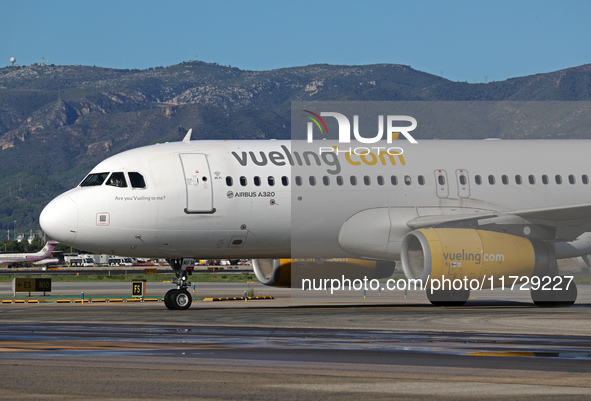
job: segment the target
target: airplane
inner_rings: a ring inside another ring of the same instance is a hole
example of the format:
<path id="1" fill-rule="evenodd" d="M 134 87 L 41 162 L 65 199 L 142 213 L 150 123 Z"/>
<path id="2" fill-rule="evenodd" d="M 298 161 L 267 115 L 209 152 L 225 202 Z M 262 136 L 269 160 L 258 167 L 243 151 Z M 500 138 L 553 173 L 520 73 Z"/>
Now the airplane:
<path id="1" fill-rule="evenodd" d="M 54 249 L 58 242 L 53 240 L 49 240 L 41 250 L 35 253 L 10 253 L 0 254 L 0 264 L 5 265 L 9 268 L 21 266 L 28 266 L 35 262 L 40 261 L 44 259 L 52 257 L 52 253 Z"/>
<path id="2" fill-rule="evenodd" d="M 192 303 L 187 280 L 196 259 L 253 259 L 253 269 L 262 284 L 297 287 L 293 272 L 301 265 L 293 260 L 313 260 L 313 270 L 322 268 L 326 276 L 340 279 L 343 263 L 323 263 L 327 261 L 372 261 L 373 267 L 360 264 L 368 276 L 387 277 L 392 270 L 383 266 L 400 260 L 407 280 L 425 284 L 428 300 L 435 305 L 464 305 L 475 282 L 486 289 L 516 287 L 529 290 L 534 303 L 540 306 L 566 306 L 574 304 L 577 294 L 576 284 L 558 272 L 557 260 L 591 254 L 591 170 L 587 162 L 591 141 L 579 140 L 424 140 L 404 148 L 404 152 L 389 151 L 392 144 L 375 145 L 364 152 L 336 148 L 342 144 L 323 140 L 324 153 L 315 143 L 276 140 L 192 141 L 190 130 L 182 141 L 136 148 L 110 157 L 94 167 L 78 186 L 54 198 L 40 214 L 40 224 L 49 236 L 67 245 L 100 253 L 167 259 L 176 275 L 173 288 L 163 298 L 168 309 L 188 309 Z M 465 284 L 456 288 L 457 279 Z"/>
<path id="3" fill-rule="evenodd" d="M 46 258 L 48 259 L 43 259 L 33 263 L 34 266 L 42 267 L 54 267 L 62 263 L 59 258 Z"/>

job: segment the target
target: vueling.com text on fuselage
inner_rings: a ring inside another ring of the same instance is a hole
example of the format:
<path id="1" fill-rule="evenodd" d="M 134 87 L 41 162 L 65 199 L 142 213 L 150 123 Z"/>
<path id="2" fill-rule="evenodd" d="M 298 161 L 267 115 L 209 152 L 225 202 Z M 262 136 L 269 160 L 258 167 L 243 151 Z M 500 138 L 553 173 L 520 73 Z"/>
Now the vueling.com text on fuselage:
<path id="1" fill-rule="evenodd" d="M 270 164 L 277 166 L 328 166 L 327 173 L 334 175 L 340 174 L 342 169 L 339 156 L 341 155 L 345 162 L 353 166 L 384 166 L 407 165 L 403 155 L 403 149 L 399 147 L 366 147 L 347 149 L 340 149 L 339 147 L 321 148 L 322 150 L 318 152 L 310 151 L 292 151 L 282 144 L 281 151 L 238 152 L 230 152 L 241 166 L 245 167 L 250 165 L 261 166 L 266 166 Z"/>

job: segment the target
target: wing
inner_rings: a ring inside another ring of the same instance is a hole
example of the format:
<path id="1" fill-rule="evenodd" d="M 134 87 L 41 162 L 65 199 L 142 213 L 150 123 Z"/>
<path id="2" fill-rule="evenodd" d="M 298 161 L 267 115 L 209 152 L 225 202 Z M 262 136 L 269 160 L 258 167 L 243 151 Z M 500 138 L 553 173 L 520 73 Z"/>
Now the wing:
<path id="1" fill-rule="evenodd" d="M 447 227 L 459 227 L 488 229 L 541 239 L 557 241 L 572 241 L 584 233 L 591 231 L 591 204 L 574 205 L 498 212 L 479 211 L 470 213 L 422 216 L 411 220 L 407 222 L 408 227 L 415 229 L 438 226 Z"/>

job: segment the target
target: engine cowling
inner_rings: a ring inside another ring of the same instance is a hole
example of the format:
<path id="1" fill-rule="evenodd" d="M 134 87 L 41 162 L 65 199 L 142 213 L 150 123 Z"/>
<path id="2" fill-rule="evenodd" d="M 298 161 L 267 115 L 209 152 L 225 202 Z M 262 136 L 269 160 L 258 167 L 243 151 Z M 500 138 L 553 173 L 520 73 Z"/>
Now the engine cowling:
<path id="1" fill-rule="evenodd" d="M 427 279 L 468 279 L 487 280 L 486 288 L 497 287 L 501 285 L 500 277 L 505 276 L 542 276 L 555 274 L 556 260 L 554 249 L 543 242 L 533 241 L 523 237 L 491 231 L 456 228 L 429 228 L 416 230 L 407 234 L 402 243 L 401 259 L 405 275 L 409 279 L 421 279 L 428 284 Z"/>
<path id="2" fill-rule="evenodd" d="M 281 262 L 286 260 L 282 259 L 253 259 L 252 261 L 255 274 L 259 282 L 265 285 L 277 287 L 282 287 L 291 288 L 291 260 L 287 259 L 290 263 Z"/>
<path id="3" fill-rule="evenodd" d="M 265 285 L 277 287 L 300 288 L 303 279 L 331 279 L 344 277 L 351 280 L 367 278 L 372 279 L 377 279 L 389 277 L 393 274 L 395 267 L 395 261 L 376 261 L 346 258 L 337 258 L 333 259 L 253 259 L 253 269 L 258 280 Z"/>

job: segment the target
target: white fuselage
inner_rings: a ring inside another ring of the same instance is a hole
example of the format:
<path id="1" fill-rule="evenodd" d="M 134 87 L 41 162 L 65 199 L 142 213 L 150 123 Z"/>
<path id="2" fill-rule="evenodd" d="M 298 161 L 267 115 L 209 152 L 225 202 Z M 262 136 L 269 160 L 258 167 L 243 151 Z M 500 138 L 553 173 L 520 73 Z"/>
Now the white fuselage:
<path id="1" fill-rule="evenodd" d="M 401 238 L 412 229 L 406 223 L 418 217 L 493 211 L 504 211 L 583 204 L 591 200 L 591 163 L 587 162 L 591 141 L 544 140 L 530 141 L 424 141 L 412 145 L 403 141 L 403 155 L 389 155 L 377 150 L 363 156 L 343 153 L 322 154 L 316 159 L 305 152 L 318 152 L 318 144 L 273 141 L 199 141 L 159 144 L 131 150 L 106 159 L 92 170 L 91 174 L 122 172 L 129 179 L 129 172 L 138 172 L 145 180 L 145 187 L 101 185 L 76 187 L 53 200 L 44 210 L 40 219 L 42 228 L 53 238 L 68 245 L 88 251 L 129 256 L 169 258 L 290 258 L 293 249 L 307 257 L 376 257 L 345 252 L 339 238 L 344 223 L 360 212 L 374 209 L 387 211 L 385 221 L 368 220 L 368 224 L 387 226 L 384 240 L 391 244 L 385 258 L 398 259 Z M 336 145 L 327 142 L 320 145 L 327 148 Z"/>

